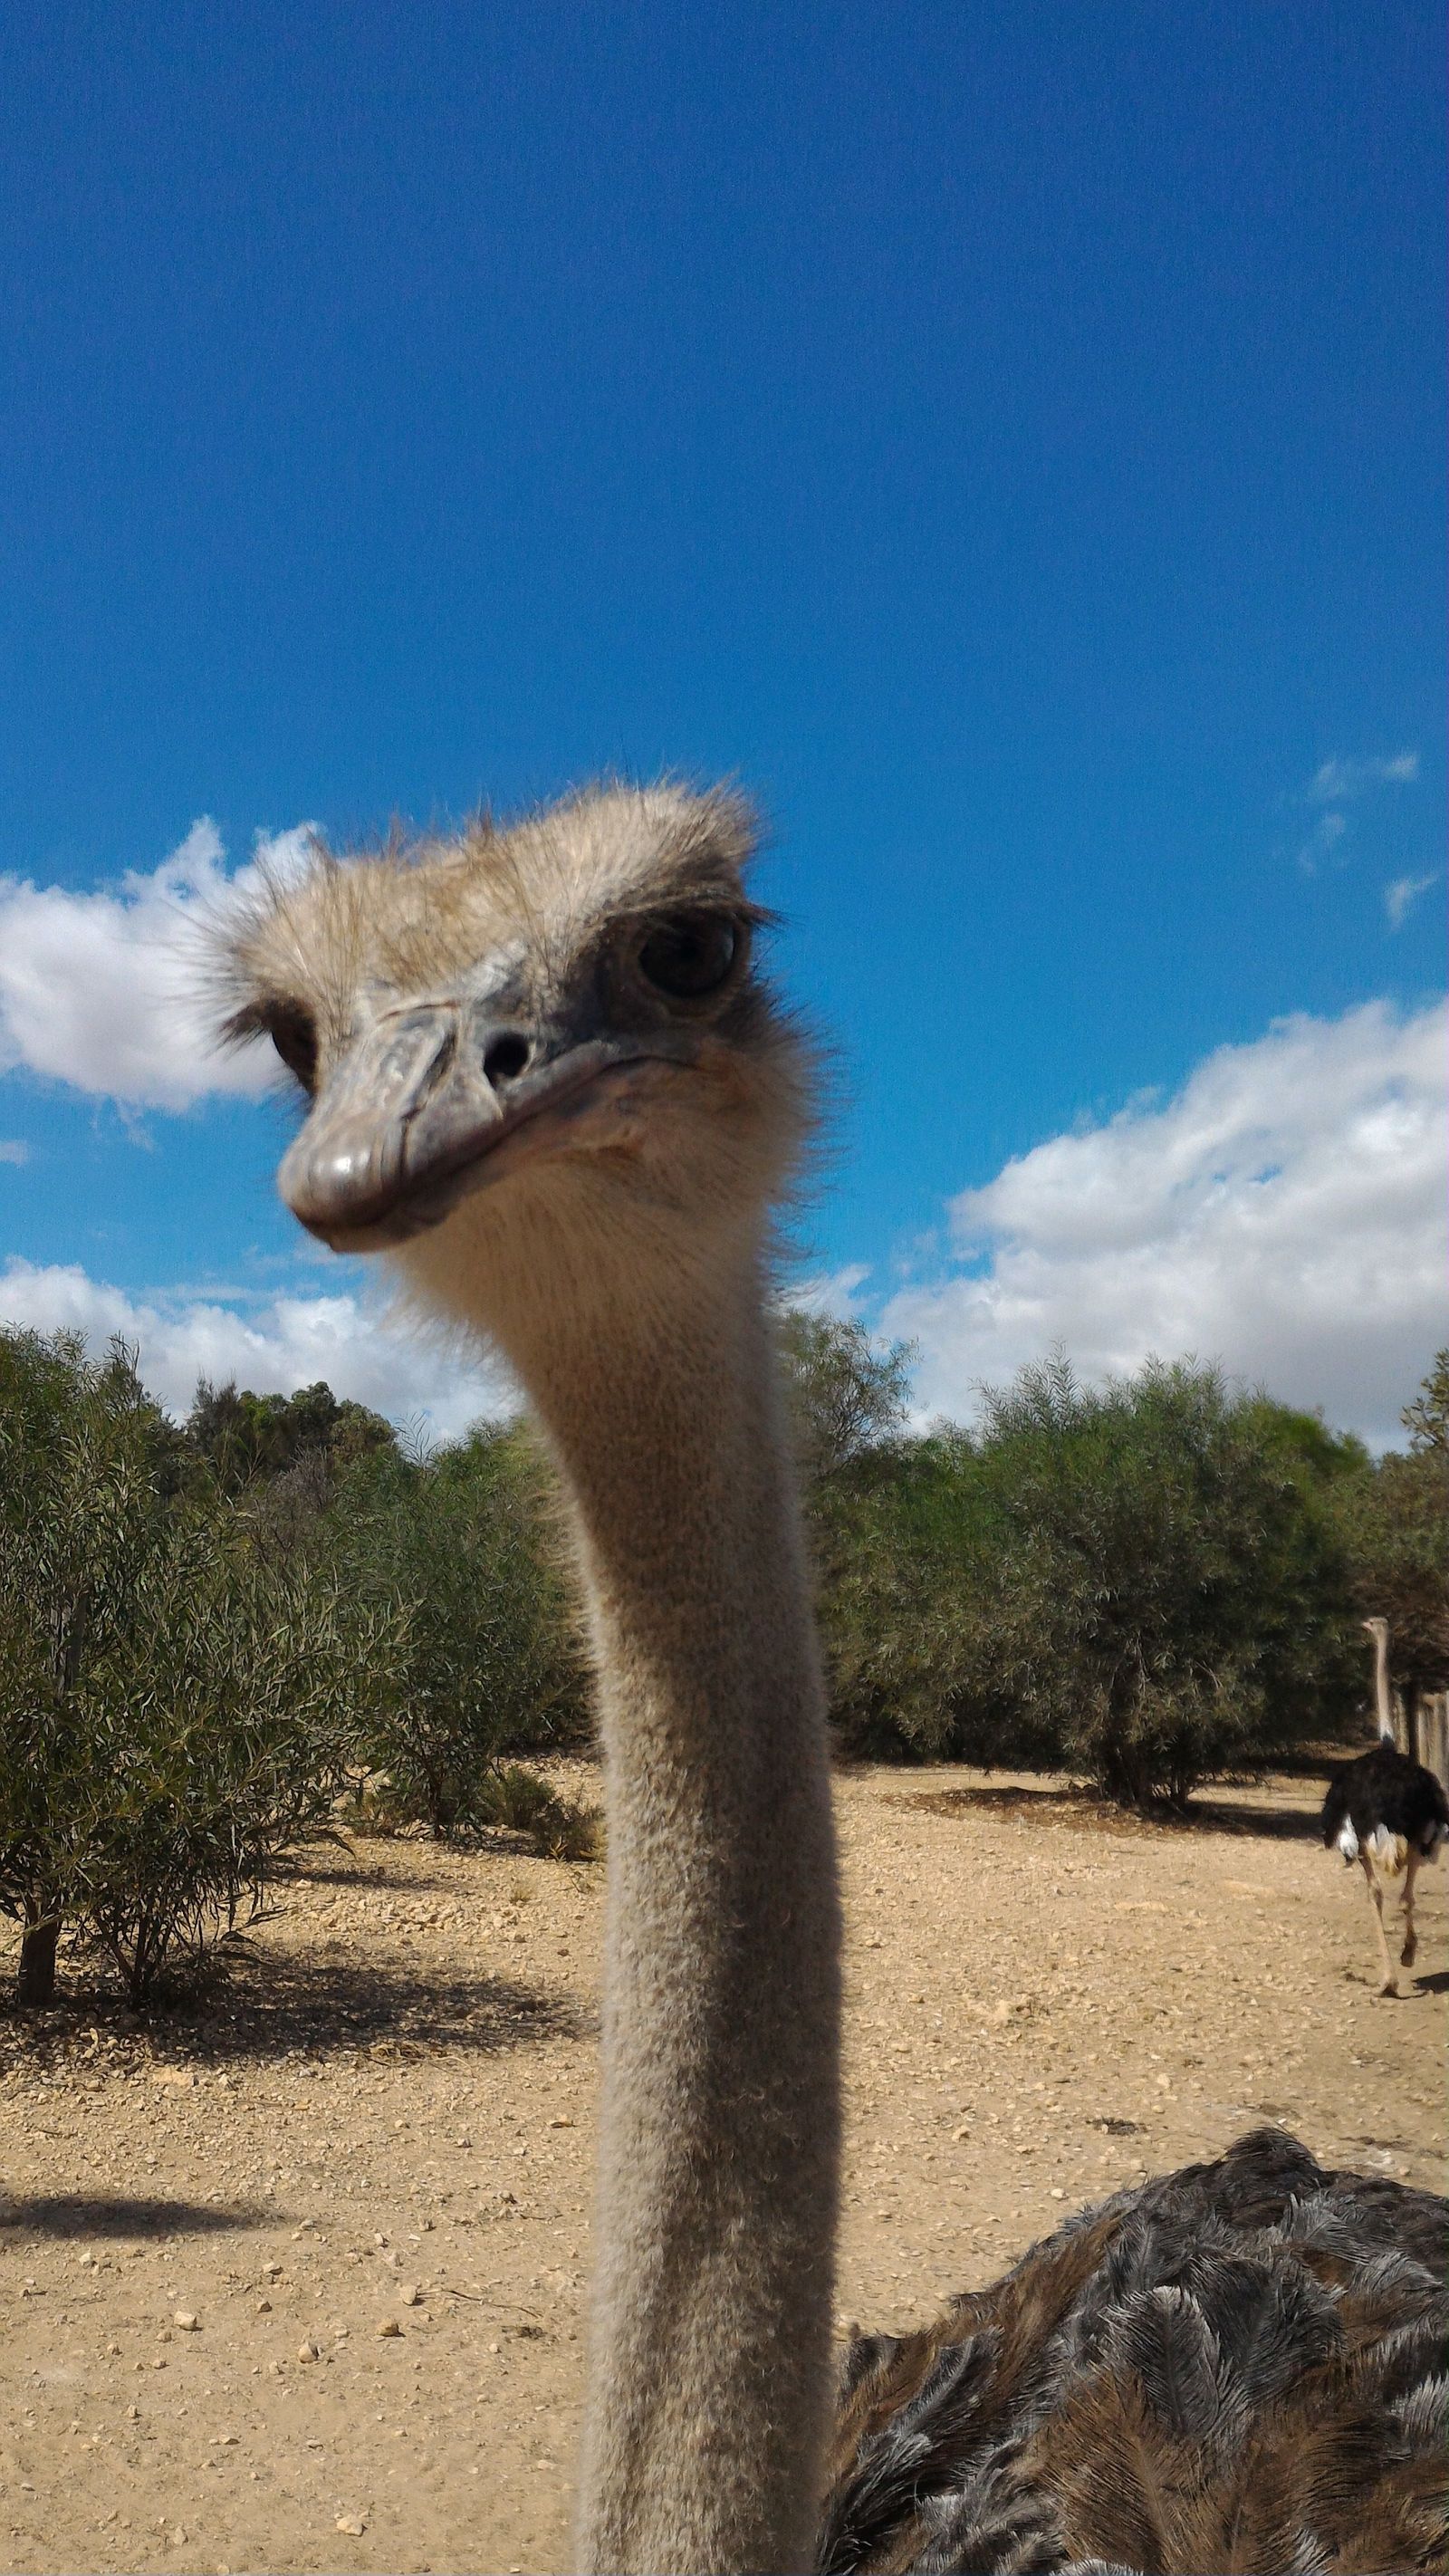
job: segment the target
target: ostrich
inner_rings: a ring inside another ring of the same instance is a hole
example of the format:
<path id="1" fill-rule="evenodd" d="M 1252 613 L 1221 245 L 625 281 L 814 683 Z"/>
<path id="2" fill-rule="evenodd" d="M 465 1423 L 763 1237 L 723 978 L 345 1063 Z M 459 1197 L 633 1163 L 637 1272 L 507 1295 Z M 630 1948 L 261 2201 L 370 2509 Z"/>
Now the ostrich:
<path id="1" fill-rule="evenodd" d="M 745 891 L 753 825 L 736 797 L 665 786 L 589 790 L 512 827 L 345 863 L 320 852 L 309 875 L 265 889 L 223 935 L 229 1035 L 268 1035 L 308 1100 L 278 1184 L 300 1222 L 336 1250 L 385 1253 L 407 1300 L 503 1351 L 542 1421 L 567 1497 L 594 1656 L 606 1770 L 608 1879 L 597 2259 L 576 2565 L 604 2576 L 776 2576 L 809 2568 L 1065 2567 L 1108 2555 L 1144 2568 L 1427 2566 L 1442 2543 L 1444 2512 L 1429 2374 L 1442 2208 L 1426 2195 L 1320 2169 L 1274 2132 L 1082 2216 L 927 2336 L 853 2345 L 837 2409 L 829 2360 L 839 2152 L 839 1919 L 821 1679 L 773 1340 L 770 1231 L 804 1155 L 816 1106 L 816 1059 L 756 961 L 762 915 Z"/>
<path id="2" fill-rule="evenodd" d="M 1375 1699 L 1380 1740 L 1371 1751 L 1335 1769 L 1323 1803 L 1321 1821 L 1325 1848 L 1336 1844 L 1347 1865 L 1360 1861 L 1373 1910 L 1382 1971 L 1381 1996 L 1396 1996 L 1398 1989 L 1384 1924 L 1384 1883 L 1402 1875 L 1403 1941 L 1399 1964 L 1411 1967 L 1418 1951 L 1413 1909 L 1416 1875 L 1423 1862 L 1436 1860 L 1441 1843 L 1449 1839 L 1449 1799 L 1433 1773 L 1398 1750 L 1394 1739 L 1389 1684 L 1389 1623 L 1380 1616 L 1363 1621 L 1374 1641 Z"/>

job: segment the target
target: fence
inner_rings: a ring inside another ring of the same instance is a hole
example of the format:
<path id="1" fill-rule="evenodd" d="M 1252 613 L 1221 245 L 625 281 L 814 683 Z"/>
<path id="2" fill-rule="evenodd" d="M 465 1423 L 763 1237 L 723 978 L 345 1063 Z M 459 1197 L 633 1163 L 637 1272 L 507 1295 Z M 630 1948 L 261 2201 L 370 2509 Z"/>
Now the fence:
<path id="1" fill-rule="evenodd" d="M 1406 1695 L 1396 1691 L 1393 1696 L 1394 1735 L 1400 1749 L 1424 1764 L 1449 1791 L 1449 1690 Z"/>
<path id="2" fill-rule="evenodd" d="M 1417 1708 L 1419 1749 L 1417 1758 L 1428 1767 L 1445 1787 L 1449 1790 L 1449 1692 L 1422 1694 Z"/>

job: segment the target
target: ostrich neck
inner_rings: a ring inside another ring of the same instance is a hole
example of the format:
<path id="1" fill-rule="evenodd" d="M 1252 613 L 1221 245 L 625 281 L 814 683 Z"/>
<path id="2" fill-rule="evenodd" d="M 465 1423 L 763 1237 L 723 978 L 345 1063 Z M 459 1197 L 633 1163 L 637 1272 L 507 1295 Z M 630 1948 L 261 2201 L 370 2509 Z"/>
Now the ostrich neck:
<path id="1" fill-rule="evenodd" d="M 1378 1728 L 1381 1737 L 1394 1740 L 1393 1716 L 1390 1692 L 1389 1669 L 1389 1644 L 1387 1632 L 1382 1626 L 1373 1630 L 1375 1665 L 1375 1696 Z"/>
<path id="2" fill-rule="evenodd" d="M 581 2565 L 616 2576 L 717 2576 L 809 2566 L 830 2397 L 829 2350 L 838 2150 L 838 1916 L 822 1693 L 794 1486 L 757 1263 L 739 1276 L 670 1311 L 619 1318 L 597 1348 L 517 1354 L 551 1434 L 573 1502 L 599 1679 L 607 1783 L 608 1885 L 598 2252 L 581 2512 Z"/>

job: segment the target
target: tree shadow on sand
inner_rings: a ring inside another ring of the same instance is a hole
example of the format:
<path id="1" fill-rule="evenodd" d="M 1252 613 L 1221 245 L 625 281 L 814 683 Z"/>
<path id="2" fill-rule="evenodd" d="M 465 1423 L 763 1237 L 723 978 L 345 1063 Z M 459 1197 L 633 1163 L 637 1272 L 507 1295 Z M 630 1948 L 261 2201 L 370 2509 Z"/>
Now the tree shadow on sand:
<path id="1" fill-rule="evenodd" d="M 386 1861 L 331 1861 L 318 1856 L 314 1847 L 292 1862 L 280 1865 L 273 1874 L 271 1885 L 279 1892 L 294 1886 L 337 1886 L 350 1892 L 367 1893 L 381 1890 L 413 1896 L 440 1894 L 461 1897 L 457 1880 L 398 1868 Z"/>
<path id="2" fill-rule="evenodd" d="M 168 2029 L 200 2053 L 217 2060 L 270 2058 L 298 2051 L 312 2057 L 361 2048 L 376 2056 L 433 2054 L 440 2051 L 494 2054 L 556 2038 L 579 2036 L 585 2024 L 573 1997 L 496 1976 L 443 1976 L 376 1963 L 334 1962 L 272 1954 L 238 1970 L 203 2011 L 183 2006 L 167 2017 Z"/>
<path id="3" fill-rule="evenodd" d="M 1157 1836 L 1164 1833 L 1212 1833 L 1278 1841 L 1320 1841 L 1317 1813 L 1308 1808 L 1269 1806 L 1228 1801 L 1208 1795 L 1196 1796 L 1181 1811 L 1166 1807 L 1148 1814 L 1122 1808 L 1082 1787 L 1006 1785 L 995 1787 L 971 1787 L 896 1795 L 890 1802 L 911 1810 L 944 1814 L 994 1813 L 1020 1820 L 1054 1821 L 1081 1832 Z"/>
<path id="4" fill-rule="evenodd" d="M 67 2240 L 161 2237 L 177 2234 L 204 2234 L 277 2226 L 277 2209 L 250 2202 L 208 2205 L 157 2197 L 102 2196 L 75 2194 L 0 2196 L 0 2234 L 13 2229 L 28 2238 Z"/>
<path id="5" fill-rule="evenodd" d="M 588 2034 L 594 2024 L 571 1996 L 497 1977 L 440 1977 L 378 1963 L 359 1964 L 268 1952 L 242 1957 L 207 1992 L 156 2005 L 143 2016 L 128 2010 L 113 1991 L 77 1986 L 45 2014 L 0 2014 L 12 2062 L 19 2046 L 38 2064 L 53 2052 L 73 2058 L 78 2043 L 94 2032 L 144 2038 L 181 2080 L 191 2068 L 223 2067 L 291 2058 L 313 2061 L 360 2054 L 379 2061 L 451 2054 L 487 2055 Z"/>

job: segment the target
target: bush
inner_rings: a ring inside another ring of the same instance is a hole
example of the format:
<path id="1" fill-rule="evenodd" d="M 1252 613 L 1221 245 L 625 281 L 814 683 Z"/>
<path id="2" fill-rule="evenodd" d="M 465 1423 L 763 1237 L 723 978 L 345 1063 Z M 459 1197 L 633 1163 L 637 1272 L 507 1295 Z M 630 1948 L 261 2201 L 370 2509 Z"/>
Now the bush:
<path id="1" fill-rule="evenodd" d="M 1389 1622 L 1393 1681 L 1412 1698 L 1422 1691 L 1443 1689 L 1449 1681 L 1449 1350 L 1439 1354 L 1416 1399 L 1404 1409 L 1402 1420 L 1411 1437 L 1408 1454 L 1391 1452 L 1342 1486 L 1335 1498 L 1343 1544 L 1351 1562 L 1353 1599 L 1361 1617 L 1384 1616 Z"/>
<path id="2" fill-rule="evenodd" d="M 67 1821 L 87 1810 L 94 1775 L 87 1735 L 87 1684 L 124 1624 L 140 1569 L 156 1539 L 162 1510 L 157 1469 L 165 1426 L 140 1389 L 128 1355 L 118 1346 L 103 1369 L 87 1363 L 79 1339 L 0 1335 L 0 1816 L 0 1908 L 23 1925 L 19 1997 L 29 2004 L 51 1999 L 60 1926 L 73 1901 Z"/>
<path id="3" fill-rule="evenodd" d="M 49 2002 L 62 1924 L 117 1964 L 133 2001 L 146 1998 L 166 1974 L 193 1972 L 260 1902 L 275 1859 L 294 1842 L 324 1828 L 349 1755 L 360 1706 L 385 1682 L 393 1646 L 387 1621 L 353 1612 L 335 1585 L 268 1549 L 257 1530 L 214 1492 L 177 1493 L 175 1434 L 137 1383 L 132 1356 L 119 1346 L 97 1367 L 75 1342 L 0 1334 L 0 1907 L 23 1924 L 19 1999 Z"/>
<path id="4" fill-rule="evenodd" d="M 491 1772 L 483 1782 L 478 1803 L 480 1821 L 525 1835 L 545 1857 L 575 1861 L 596 1860 L 603 1856 L 602 1815 L 556 1794 L 538 1774 L 516 1764 L 504 1764 Z"/>
<path id="5" fill-rule="evenodd" d="M 133 2001 L 142 2001 L 162 1982 L 195 1981 L 239 1925 L 261 1912 L 278 1860 L 301 1843 L 331 1834 L 334 1805 L 351 1770 L 363 1707 L 386 1683 L 391 1640 L 385 1622 L 361 1617 L 326 1578 L 270 1560 L 236 1516 L 198 1511 L 173 1524 L 141 1572 L 131 1620 L 88 1687 L 84 1715 L 89 1798 L 68 1822 L 70 1902 L 82 1941 L 114 1962 Z"/>
<path id="6" fill-rule="evenodd" d="M 861 1324 L 791 1309 L 780 1317 L 780 1343 L 797 1455 L 808 1501 L 896 1442 L 905 1419 L 911 1351 L 903 1344 L 878 1351 Z"/>
<path id="7" fill-rule="evenodd" d="M 1122 1804 L 1181 1803 L 1201 1778 L 1265 1759 L 1342 1721 L 1357 1688 L 1359 1657 L 1348 1610 L 1346 1568 L 1328 1516 L 1317 1504 L 1293 1416 L 1259 1398 L 1230 1398 L 1216 1369 L 1149 1363 L 1133 1381 L 1083 1391 L 1064 1361 L 1053 1361 L 987 1398 L 980 1457 L 995 1498 L 1003 1538 L 987 1653 L 999 1683 L 1057 1744 L 1060 1758 Z"/>
<path id="8" fill-rule="evenodd" d="M 224 1492 L 236 1493 L 259 1480 L 274 1479 L 308 1466 L 340 1472 L 358 1458 L 396 1447 L 396 1437 L 388 1422 L 355 1401 L 338 1399 L 323 1381 L 285 1397 L 238 1390 L 233 1380 L 218 1388 L 202 1377 L 198 1383 L 186 1426 L 186 1438 Z"/>
<path id="9" fill-rule="evenodd" d="M 862 1463 L 862 1470 L 815 1493 L 811 1513 L 832 1722 L 846 1750 L 870 1758 L 919 1760 L 968 1755 L 977 1761 L 1051 1759 L 1053 1739 L 1032 1728 L 1014 1696 L 999 1690 L 986 1648 L 982 1605 L 997 1592 L 997 1548 L 989 1495 L 971 1444 L 959 1434 L 941 1433 Z"/>
<path id="10" fill-rule="evenodd" d="M 332 1521 L 337 1558 L 361 1597 L 396 1607 L 401 1617 L 401 1649 L 396 1680 L 363 1739 L 367 1767 L 386 1778 L 385 1807 L 395 1822 L 422 1821 L 441 1837 L 493 1823 L 494 1777 L 503 1755 L 576 1741 L 588 1723 L 585 1678 L 560 1575 L 552 1563 L 546 1535 L 547 1485 L 541 1463 L 526 1434 L 482 1428 L 464 1442 L 424 1459 L 382 1453 L 359 1464 L 340 1484 Z"/>
<path id="11" fill-rule="evenodd" d="M 1149 1366 L 1130 1382 L 1088 1392 L 1059 1360 L 1022 1373 L 1008 1390 L 986 1393 L 980 1433 L 945 1432 L 871 1453 L 811 1503 L 833 1716 L 851 1750 L 1075 1769 L 1123 1804 L 1180 1803 L 1206 1775 L 1260 1764 L 1303 1737 L 1342 1726 L 1360 1688 L 1362 1660 L 1335 1497 L 1366 1471 L 1362 1448 L 1260 1397 L 1230 1397 L 1213 1369 Z"/>

